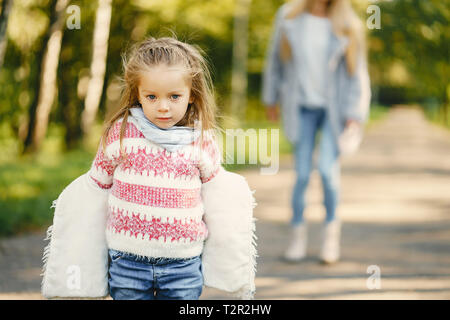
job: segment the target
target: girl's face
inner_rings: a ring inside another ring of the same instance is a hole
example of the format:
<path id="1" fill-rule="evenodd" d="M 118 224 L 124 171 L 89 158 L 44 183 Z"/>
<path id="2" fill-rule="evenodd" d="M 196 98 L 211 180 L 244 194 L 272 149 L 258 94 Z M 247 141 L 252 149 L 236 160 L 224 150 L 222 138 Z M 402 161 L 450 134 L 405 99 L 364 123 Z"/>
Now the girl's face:
<path id="1" fill-rule="evenodd" d="M 139 102 L 141 103 L 145 116 L 153 123 L 160 128 L 165 129 L 172 127 L 184 117 L 189 103 L 193 102 L 191 95 L 191 82 L 186 75 L 185 68 L 181 65 L 169 66 L 165 64 L 161 64 L 150 68 L 146 71 L 142 72 L 138 88 Z"/>

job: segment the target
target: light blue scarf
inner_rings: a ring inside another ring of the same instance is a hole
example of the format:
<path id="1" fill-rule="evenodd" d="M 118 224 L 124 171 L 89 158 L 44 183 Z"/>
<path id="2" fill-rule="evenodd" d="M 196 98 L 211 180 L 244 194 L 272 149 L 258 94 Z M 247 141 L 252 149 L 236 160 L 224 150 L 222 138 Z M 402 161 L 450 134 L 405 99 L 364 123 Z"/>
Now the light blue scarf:
<path id="1" fill-rule="evenodd" d="M 173 152 L 180 148 L 193 142 L 200 136 L 200 129 L 196 128 L 181 126 L 176 126 L 166 129 L 159 128 L 146 117 L 141 107 L 135 107 L 130 109 L 131 115 L 138 123 L 139 128 L 147 139 L 163 147 L 168 151 Z"/>

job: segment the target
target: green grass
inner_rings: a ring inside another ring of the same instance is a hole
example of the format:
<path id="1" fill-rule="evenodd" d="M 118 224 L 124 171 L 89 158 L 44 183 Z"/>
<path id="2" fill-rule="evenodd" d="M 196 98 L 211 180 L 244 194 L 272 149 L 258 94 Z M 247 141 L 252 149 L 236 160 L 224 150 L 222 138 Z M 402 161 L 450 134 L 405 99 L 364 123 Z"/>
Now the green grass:
<path id="1" fill-rule="evenodd" d="M 367 126 L 371 126 L 377 122 L 378 121 L 384 119 L 384 118 L 387 114 L 389 110 L 389 107 L 382 105 L 374 104 L 376 105 L 372 105 L 370 109 L 370 115 L 368 121 Z"/>
<path id="2" fill-rule="evenodd" d="M 429 121 L 443 127 L 447 129 L 450 129 L 450 107 L 448 104 L 447 106 L 443 105 L 432 104 L 425 107 L 424 110 L 425 115 Z M 447 112 L 444 111 L 447 110 Z"/>
<path id="3" fill-rule="evenodd" d="M 1 127 L 0 147 L 3 151 L 0 158 L 0 236 L 6 236 L 38 229 L 51 224 L 54 210 L 50 208 L 52 201 L 56 199 L 65 186 L 69 184 L 72 180 L 89 169 L 94 153 L 80 150 L 64 153 L 60 152 L 62 140 L 62 128 L 52 124 L 49 128 L 48 137 L 42 147 L 42 151 L 38 154 L 24 157 L 18 157 L 18 143 L 11 138 L 11 133 L 5 130 L 5 126 Z"/>
<path id="4" fill-rule="evenodd" d="M 51 224 L 54 210 L 49 208 L 52 203 L 69 183 L 82 174 L 88 171 L 95 156 L 95 141 L 90 144 L 89 150 L 78 150 L 64 153 L 60 151 L 62 142 L 62 128 L 51 124 L 49 133 L 41 152 L 37 155 L 21 158 L 17 156 L 18 149 L 17 142 L 12 139 L 11 134 L 3 131 L 5 127 L 0 127 L 1 138 L 0 147 L 3 151 L 0 157 L 0 236 L 7 236 L 43 228 Z M 292 151 L 292 146 L 287 140 L 279 125 L 265 121 L 254 121 L 241 125 L 243 129 L 255 128 L 268 129 L 268 148 L 270 152 L 270 129 L 279 129 L 279 150 L 280 156 L 288 154 Z M 386 108 L 380 106 L 372 107 L 370 123 L 382 118 L 386 113 Z M 259 164 L 254 165 L 242 164 L 228 164 L 223 164 L 227 170 L 236 171 L 250 167 L 257 168 L 263 166 Z M 248 147 L 244 150 L 238 150 L 245 155 L 246 163 L 248 163 Z"/>
<path id="5" fill-rule="evenodd" d="M 49 209 L 53 200 L 57 198 L 60 193 L 72 180 L 85 172 L 89 169 L 94 154 L 83 151 L 74 151 L 63 155 L 54 155 L 42 156 L 32 159 L 16 159 L 12 161 L 3 162 L 0 166 L 0 235 L 10 235 L 37 229 L 50 224 L 53 216 L 53 209 Z"/>

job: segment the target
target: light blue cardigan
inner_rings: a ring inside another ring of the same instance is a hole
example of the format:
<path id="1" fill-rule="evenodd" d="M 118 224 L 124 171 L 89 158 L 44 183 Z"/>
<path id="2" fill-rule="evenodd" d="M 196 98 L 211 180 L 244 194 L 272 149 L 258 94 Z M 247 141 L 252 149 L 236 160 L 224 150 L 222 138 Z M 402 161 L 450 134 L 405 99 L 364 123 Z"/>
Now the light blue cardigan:
<path id="1" fill-rule="evenodd" d="M 281 108 L 281 114 L 286 136 L 291 143 L 296 144 L 299 139 L 300 125 L 298 108 L 302 103 L 302 97 L 298 86 L 296 70 L 301 67 L 301 61 L 295 61 L 295 57 L 284 64 L 280 59 L 280 46 L 281 32 L 284 32 L 292 48 L 293 56 L 297 50 L 301 50 L 302 40 L 298 35 L 298 30 L 301 30 L 304 21 L 302 15 L 290 20 L 284 19 L 289 3 L 280 6 L 276 14 L 274 32 L 268 52 L 263 76 L 262 101 L 267 106 L 280 102 Z M 345 51 L 349 42 L 347 37 L 339 37 L 333 33 L 331 40 L 328 65 L 331 77 L 329 83 L 327 109 L 336 139 L 343 131 L 347 119 L 354 119 L 363 124 L 368 118 L 371 94 L 370 83 L 365 55 L 361 54 L 358 59 L 357 67 L 354 74 L 350 77 L 346 68 Z"/>

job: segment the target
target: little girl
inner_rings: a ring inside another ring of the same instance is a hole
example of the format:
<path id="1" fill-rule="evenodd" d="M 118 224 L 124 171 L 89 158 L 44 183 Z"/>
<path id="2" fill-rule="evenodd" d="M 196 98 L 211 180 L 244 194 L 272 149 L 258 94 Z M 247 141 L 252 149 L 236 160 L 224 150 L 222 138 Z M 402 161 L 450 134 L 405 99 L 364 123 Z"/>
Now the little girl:
<path id="1" fill-rule="evenodd" d="M 48 229 L 46 240 L 50 240 L 43 253 L 42 295 L 47 298 L 102 298 L 110 294 L 113 299 L 198 299 L 204 286 L 222 290 L 244 299 L 254 298 L 257 249 L 253 213 L 256 201 L 244 176 L 225 170 L 221 165 L 221 156 L 214 132 L 216 128 L 216 112 L 211 79 L 204 59 L 197 48 L 171 38 L 150 38 L 134 46 L 128 59 L 124 59 L 124 86 L 118 112 L 108 121 L 95 158 L 90 169 L 66 186 L 51 206 L 55 209 L 53 223 Z"/>
<path id="2" fill-rule="evenodd" d="M 201 184 L 214 179 L 221 166 L 221 154 L 212 130 L 216 128 L 215 107 L 210 76 L 204 59 L 195 47 L 171 38 L 149 38 L 134 46 L 129 59 L 124 59 L 124 88 L 118 112 L 107 122 L 100 146 L 89 173 L 90 178 L 101 188 L 110 190 L 108 202 L 108 214 L 106 237 L 110 258 L 108 279 L 110 296 L 115 299 L 198 299 L 201 294 L 203 285 L 201 257 L 204 242 L 209 232 L 203 220 L 203 206 L 201 196 Z"/>

